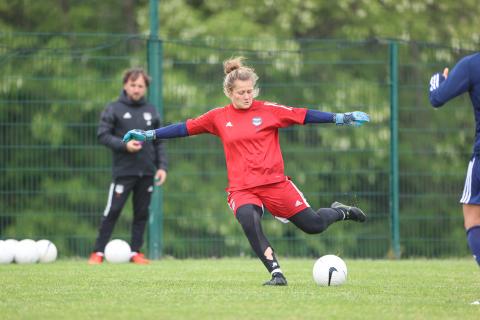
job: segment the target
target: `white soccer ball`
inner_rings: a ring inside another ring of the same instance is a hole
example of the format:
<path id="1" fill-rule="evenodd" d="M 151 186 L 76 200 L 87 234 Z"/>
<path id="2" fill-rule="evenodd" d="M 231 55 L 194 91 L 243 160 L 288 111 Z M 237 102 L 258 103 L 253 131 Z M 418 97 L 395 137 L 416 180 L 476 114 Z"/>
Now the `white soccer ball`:
<path id="1" fill-rule="evenodd" d="M 347 267 L 344 261 L 339 257 L 335 255 L 325 255 L 318 259 L 315 263 L 313 269 L 313 278 L 316 283 L 320 286 L 335 286 L 342 285 L 347 279 Z"/>
<path id="2" fill-rule="evenodd" d="M 12 262 L 14 258 L 15 254 L 14 247 L 5 241 L 1 240 L 0 241 L 0 264 L 8 264 Z"/>
<path id="3" fill-rule="evenodd" d="M 15 239 L 6 239 L 8 240 L 4 240 L 5 244 L 14 252 L 16 252 L 16 248 L 18 244 L 19 241 Z"/>
<path id="4" fill-rule="evenodd" d="M 131 255 L 131 249 L 129 245 L 126 241 L 119 239 L 112 240 L 106 245 L 104 255 L 105 253 L 105 258 L 108 262 L 113 263 L 125 263 L 130 261 Z"/>
<path id="5" fill-rule="evenodd" d="M 38 261 L 39 257 L 39 253 L 35 241 L 30 239 L 26 239 L 19 241 L 16 247 L 15 255 L 14 259 L 16 263 L 21 264 L 28 264 L 35 263 Z"/>
<path id="6" fill-rule="evenodd" d="M 36 242 L 37 249 L 39 253 L 39 262 L 42 263 L 49 263 L 55 261 L 57 257 L 57 249 L 55 245 L 50 241 L 45 239 L 43 239 Z"/>

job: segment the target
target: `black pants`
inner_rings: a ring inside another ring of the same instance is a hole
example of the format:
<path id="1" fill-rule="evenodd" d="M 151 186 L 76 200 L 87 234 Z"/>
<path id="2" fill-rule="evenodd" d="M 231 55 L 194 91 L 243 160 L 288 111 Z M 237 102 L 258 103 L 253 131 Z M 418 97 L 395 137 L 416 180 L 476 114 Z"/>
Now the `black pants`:
<path id="1" fill-rule="evenodd" d="M 246 236 L 249 241 L 252 248 L 258 257 L 270 273 L 280 270 L 280 265 L 276 257 L 275 252 L 266 237 L 262 229 L 261 222 L 263 212 L 262 208 L 256 205 L 246 204 L 237 209 L 236 213 L 236 217 L 241 225 Z M 333 223 L 343 219 L 343 214 L 338 209 L 328 208 L 322 208 L 316 211 L 309 207 L 301 211 L 289 219 L 296 227 L 309 234 L 317 234 L 324 231 Z"/>
<path id="2" fill-rule="evenodd" d="M 126 177 L 119 177 L 114 180 L 110 187 L 107 205 L 102 218 L 94 248 L 94 252 L 103 252 L 107 243 L 109 241 L 115 225 L 126 202 L 131 191 L 133 191 L 133 219 L 131 235 L 131 247 L 132 251 L 139 252 L 143 244 L 143 239 L 146 223 L 148 219 L 150 201 L 153 189 L 153 176 L 135 177 L 137 176 L 128 176 Z"/>

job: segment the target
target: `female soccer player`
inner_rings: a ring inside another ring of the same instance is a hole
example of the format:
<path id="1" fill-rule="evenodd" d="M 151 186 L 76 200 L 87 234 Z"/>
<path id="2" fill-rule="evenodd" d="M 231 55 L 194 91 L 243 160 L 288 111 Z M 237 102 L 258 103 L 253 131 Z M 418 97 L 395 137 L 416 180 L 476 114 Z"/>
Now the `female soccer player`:
<path id="1" fill-rule="evenodd" d="M 224 61 L 225 77 L 223 87 L 225 95 L 231 100 L 231 104 L 220 108 L 213 109 L 194 119 L 149 131 L 131 130 L 124 137 L 124 143 L 131 140 L 146 141 L 195 135 L 203 133 L 208 133 L 218 136 L 223 144 L 228 174 L 227 200 L 230 207 L 243 229 L 253 249 L 273 277 L 263 285 L 288 285 L 272 247 L 262 231 L 261 220 L 265 207 L 277 218 L 285 222 L 289 221 L 305 232 L 311 234 L 322 233 L 331 223 L 342 220 L 365 221 L 366 216 L 359 208 L 347 206 L 335 201 L 330 208 L 324 208 L 314 211 L 309 205 L 303 195 L 289 178 L 284 173 L 284 165 L 279 143 L 278 129 L 296 124 L 319 123 L 335 123 L 339 125 L 351 125 L 358 126 L 369 121 L 369 116 L 364 112 L 336 113 L 324 112 L 302 108 L 296 108 L 254 99 L 259 93 L 256 85 L 258 77 L 253 69 L 242 64 L 243 56 Z"/>
<path id="2" fill-rule="evenodd" d="M 476 53 L 462 58 L 452 70 L 449 75 L 449 69 L 445 68 L 443 73 L 436 73 L 431 77 L 430 82 L 429 99 L 433 107 L 438 108 L 447 102 L 463 93 L 468 92 L 473 106 L 476 125 L 476 133 L 472 156 L 468 166 L 464 187 L 463 194 L 459 202 L 463 204 L 464 225 L 466 230 L 467 241 L 474 257 L 480 267 L 480 167 L 479 163 L 480 157 L 480 53 Z"/>

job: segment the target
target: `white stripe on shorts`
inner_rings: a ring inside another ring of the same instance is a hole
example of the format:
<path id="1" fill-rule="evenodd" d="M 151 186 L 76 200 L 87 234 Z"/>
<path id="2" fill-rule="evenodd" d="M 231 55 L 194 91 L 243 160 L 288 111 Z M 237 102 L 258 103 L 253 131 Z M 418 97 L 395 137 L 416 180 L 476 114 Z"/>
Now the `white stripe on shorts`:
<path id="1" fill-rule="evenodd" d="M 471 197 L 472 174 L 475 159 L 474 157 L 469 163 L 463 192 L 460 202 L 465 204 L 469 202 Z"/>
<path id="2" fill-rule="evenodd" d="M 304 203 L 309 207 L 310 207 L 310 206 L 307 201 L 303 194 L 290 179 L 289 181 L 291 184 L 297 191 L 301 197 Z"/>
<path id="3" fill-rule="evenodd" d="M 110 210 L 113 196 L 113 193 L 115 185 L 114 183 L 111 183 L 108 196 L 107 205 L 104 211 L 103 215 L 106 216 L 107 216 Z"/>

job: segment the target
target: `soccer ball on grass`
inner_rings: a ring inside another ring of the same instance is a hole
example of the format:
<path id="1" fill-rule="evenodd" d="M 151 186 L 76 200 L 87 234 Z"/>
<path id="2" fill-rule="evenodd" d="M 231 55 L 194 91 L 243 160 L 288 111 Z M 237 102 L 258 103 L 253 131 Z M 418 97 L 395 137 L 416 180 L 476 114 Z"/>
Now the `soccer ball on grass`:
<path id="1" fill-rule="evenodd" d="M 8 264 L 12 262 L 14 258 L 15 254 L 15 250 L 13 246 L 6 242 L 7 241 L 0 240 L 0 264 Z"/>
<path id="2" fill-rule="evenodd" d="M 26 239 L 19 241 L 16 247 L 15 255 L 14 259 L 16 263 L 21 264 L 30 264 L 35 263 L 38 261 L 39 257 L 39 253 L 35 241 L 30 239 Z"/>
<path id="3" fill-rule="evenodd" d="M 320 286 L 335 286 L 342 285 L 347 279 L 347 267 L 344 261 L 339 257 L 335 255 L 324 255 L 315 262 L 313 269 L 313 278 L 316 284 Z"/>
<path id="4" fill-rule="evenodd" d="M 39 262 L 42 263 L 49 263 L 55 261 L 57 257 L 57 249 L 55 245 L 50 241 L 45 239 L 41 240 L 38 240 L 36 243 L 37 249 L 39 253 Z"/>
<path id="5" fill-rule="evenodd" d="M 113 263 L 126 263 L 130 261 L 131 255 L 131 249 L 129 245 L 126 241 L 119 239 L 112 240 L 106 245 L 104 255 L 105 253 L 105 258 L 108 262 Z"/>

